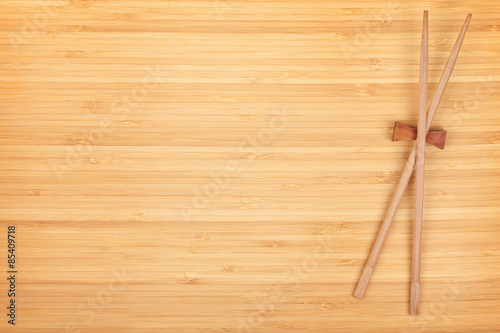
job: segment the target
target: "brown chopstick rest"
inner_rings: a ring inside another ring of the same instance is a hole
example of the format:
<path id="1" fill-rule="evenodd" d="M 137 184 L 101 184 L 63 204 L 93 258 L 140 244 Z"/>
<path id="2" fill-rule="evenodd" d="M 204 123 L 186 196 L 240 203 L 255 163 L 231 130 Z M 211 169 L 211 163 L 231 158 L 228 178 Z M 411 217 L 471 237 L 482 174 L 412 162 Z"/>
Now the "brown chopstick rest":
<path id="1" fill-rule="evenodd" d="M 406 140 L 410 140 L 415 141 L 417 138 L 417 129 L 407 126 L 401 123 L 396 121 L 394 127 L 393 136 L 392 141 L 394 142 Z M 435 130 L 433 131 L 429 131 L 426 138 L 426 142 L 442 150 L 445 148 L 447 132 L 446 130 Z"/>

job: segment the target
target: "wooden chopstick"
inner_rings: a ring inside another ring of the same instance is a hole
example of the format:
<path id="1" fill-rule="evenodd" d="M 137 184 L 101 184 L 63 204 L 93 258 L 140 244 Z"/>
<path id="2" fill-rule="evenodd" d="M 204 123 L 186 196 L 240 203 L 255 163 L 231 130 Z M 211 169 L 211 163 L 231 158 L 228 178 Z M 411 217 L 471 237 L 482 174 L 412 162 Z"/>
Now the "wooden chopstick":
<path id="1" fill-rule="evenodd" d="M 421 247 L 422 229 L 423 210 L 424 188 L 425 158 L 426 130 L 427 93 L 428 85 L 428 12 L 424 10 L 422 37 L 420 71 L 418 129 L 416 147 L 416 180 L 415 203 L 415 212 L 413 240 L 412 273 L 410 311 L 410 315 L 417 315 L 419 308 L 420 280 Z"/>
<path id="2" fill-rule="evenodd" d="M 358 298 L 362 298 L 366 289 L 373 271 L 373 268 L 376 262 L 402 197 L 403 193 L 407 186 L 415 165 L 416 155 L 416 144 L 411 153 L 404 170 L 392 201 L 373 247 L 369 258 L 357 286 L 354 296 Z M 459 52 L 472 16 L 471 14 L 468 14 L 461 31 L 452 50 L 442 75 L 427 115 L 426 134 L 429 130 L 433 119 L 440 103 L 450 77 L 457 60 Z"/>

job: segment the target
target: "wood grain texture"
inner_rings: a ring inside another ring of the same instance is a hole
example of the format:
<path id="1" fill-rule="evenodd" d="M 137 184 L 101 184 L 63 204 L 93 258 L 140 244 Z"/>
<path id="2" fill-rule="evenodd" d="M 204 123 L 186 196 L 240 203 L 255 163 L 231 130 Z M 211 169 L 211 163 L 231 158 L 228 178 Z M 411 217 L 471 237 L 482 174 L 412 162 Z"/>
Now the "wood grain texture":
<path id="1" fill-rule="evenodd" d="M 1 310 L 0 332 L 142 332 L 497 332 L 499 327 L 500 253 L 500 183 L 499 80 L 500 4 L 495 1 L 348 1 L 102 1 L 82 0 L 41 2 L 5 0 L 0 3 L 1 60 L 0 65 L 0 253 L 0 307 L 7 307 L 7 225 L 17 226 L 17 324 L 12 330 Z M 366 297 L 360 300 L 352 296 L 414 143 L 391 141 L 394 120 L 417 127 L 419 59 L 422 10 L 429 10 L 429 95 L 433 94 L 467 12 L 474 15 L 452 76 L 432 126 L 448 130 L 446 151 L 428 145 L 426 155 L 425 220 L 423 227 L 420 316 L 409 316 L 414 190 L 413 179 L 403 197 L 373 275 Z"/>

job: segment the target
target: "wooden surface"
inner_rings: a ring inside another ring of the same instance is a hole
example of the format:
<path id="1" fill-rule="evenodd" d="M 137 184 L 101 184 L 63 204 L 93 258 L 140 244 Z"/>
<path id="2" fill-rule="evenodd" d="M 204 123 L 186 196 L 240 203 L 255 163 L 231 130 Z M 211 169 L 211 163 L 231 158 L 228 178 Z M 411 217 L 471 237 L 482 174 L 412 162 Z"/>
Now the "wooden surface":
<path id="1" fill-rule="evenodd" d="M 2 44 L 0 60 L 0 213 L 0 280 L 1 332 L 425 332 L 498 332 L 500 325 L 500 194 L 500 141 L 499 82 L 500 3 L 493 1 L 407 1 L 394 3 L 379 1 L 128 1 L 54 0 L 46 2 L 5 0 L 0 3 Z M 363 300 L 352 296 L 414 142 L 391 142 L 394 121 L 417 127 L 419 54 L 423 10 L 429 10 L 429 97 L 434 95 L 440 75 L 467 13 L 474 14 L 460 56 L 432 126 L 448 130 L 446 150 L 427 145 L 421 277 L 420 316 L 408 316 L 415 180 L 411 179 Z M 7 324 L 7 226 L 16 226 L 16 327 Z"/>

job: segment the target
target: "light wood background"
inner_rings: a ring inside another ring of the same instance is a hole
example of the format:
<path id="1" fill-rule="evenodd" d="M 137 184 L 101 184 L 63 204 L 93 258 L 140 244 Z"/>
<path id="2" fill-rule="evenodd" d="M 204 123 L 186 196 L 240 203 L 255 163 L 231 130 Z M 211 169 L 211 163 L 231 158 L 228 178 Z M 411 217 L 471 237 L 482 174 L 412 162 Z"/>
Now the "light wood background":
<path id="1" fill-rule="evenodd" d="M 0 56 L 0 174 L 1 332 L 498 332 L 500 328 L 500 175 L 500 117 L 498 96 L 500 73 L 500 4 L 496 1 L 279 1 L 198 0 L 184 1 L 3 0 L 0 4 L 1 51 Z M 395 120 L 416 126 L 418 103 L 418 71 L 422 12 L 429 9 L 430 57 L 430 99 L 466 14 L 474 15 L 457 65 L 433 126 L 449 130 L 446 151 L 427 146 L 420 317 L 409 317 L 413 203 L 413 180 L 402 203 L 364 299 L 358 300 L 352 295 L 413 143 L 390 141 Z M 17 225 L 17 326 L 7 325 L 7 225 Z"/>

